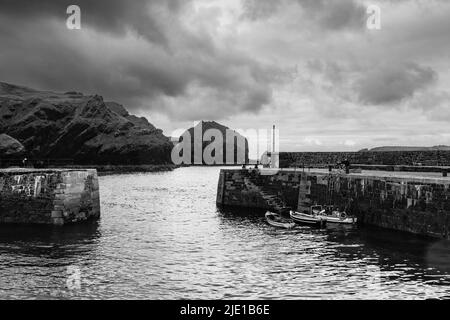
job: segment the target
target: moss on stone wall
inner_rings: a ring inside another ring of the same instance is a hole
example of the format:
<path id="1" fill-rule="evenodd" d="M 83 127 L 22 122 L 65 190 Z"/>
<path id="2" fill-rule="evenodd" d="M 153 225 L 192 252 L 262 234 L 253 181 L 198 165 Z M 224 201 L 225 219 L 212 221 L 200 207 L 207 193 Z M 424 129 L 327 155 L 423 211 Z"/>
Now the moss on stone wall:
<path id="1" fill-rule="evenodd" d="M 60 225 L 98 218 L 100 215 L 99 190 L 97 174 L 96 170 L 46 170 L 22 169 L 12 170 L 0 170 L 0 223 L 56 224 Z"/>

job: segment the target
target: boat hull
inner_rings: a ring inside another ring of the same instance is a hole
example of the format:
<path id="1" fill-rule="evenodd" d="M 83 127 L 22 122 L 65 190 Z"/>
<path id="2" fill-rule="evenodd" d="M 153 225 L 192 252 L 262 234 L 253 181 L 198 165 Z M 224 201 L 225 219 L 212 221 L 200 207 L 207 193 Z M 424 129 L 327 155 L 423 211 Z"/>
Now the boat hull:
<path id="1" fill-rule="evenodd" d="M 324 226 L 326 223 L 326 221 L 320 217 L 310 215 L 302 213 L 290 211 L 290 216 L 291 218 L 295 223 L 300 224 L 315 226 Z"/>
<path id="2" fill-rule="evenodd" d="M 327 223 L 328 224 L 356 224 L 357 222 L 357 218 L 355 217 L 349 217 L 342 219 L 343 218 L 325 216 L 323 218 Z"/>
<path id="3" fill-rule="evenodd" d="M 295 227 L 297 225 L 293 222 L 283 222 L 274 220 L 277 215 L 270 212 L 267 212 L 265 216 L 268 224 L 275 227 L 287 229 L 291 229 Z"/>

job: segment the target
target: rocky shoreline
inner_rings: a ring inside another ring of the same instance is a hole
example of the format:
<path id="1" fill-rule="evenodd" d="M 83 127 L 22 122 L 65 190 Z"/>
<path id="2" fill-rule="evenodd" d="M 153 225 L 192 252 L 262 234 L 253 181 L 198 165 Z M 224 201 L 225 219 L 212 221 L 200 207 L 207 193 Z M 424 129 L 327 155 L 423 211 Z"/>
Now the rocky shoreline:
<path id="1" fill-rule="evenodd" d="M 64 168 L 77 169 L 96 169 L 99 176 L 102 176 L 116 174 L 142 173 L 155 172 L 160 172 L 171 171 L 179 167 L 172 164 L 160 164 L 158 165 L 96 165 L 76 166 L 78 165 L 72 166 L 64 166 Z"/>

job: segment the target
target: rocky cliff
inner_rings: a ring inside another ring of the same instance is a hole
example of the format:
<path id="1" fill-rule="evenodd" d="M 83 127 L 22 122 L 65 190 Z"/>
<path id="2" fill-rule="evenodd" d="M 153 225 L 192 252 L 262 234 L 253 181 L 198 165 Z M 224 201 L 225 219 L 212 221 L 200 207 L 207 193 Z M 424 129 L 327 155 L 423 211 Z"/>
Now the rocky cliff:
<path id="1" fill-rule="evenodd" d="M 20 142 L 13 138 L 5 134 L 0 134 L 0 159 L 19 158 L 23 157 L 25 153 L 25 149 L 24 147 Z"/>
<path id="2" fill-rule="evenodd" d="M 0 133 L 5 133 L 17 140 L 26 148 L 28 157 L 35 159 L 66 159 L 77 164 L 150 164 L 169 163 L 172 145 L 167 137 L 163 135 L 161 130 L 156 128 L 145 119 L 130 115 L 123 106 L 113 102 L 105 102 L 102 97 L 97 95 L 89 96 L 77 92 L 57 93 L 32 89 L 0 82 Z"/>
<path id="3" fill-rule="evenodd" d="M 202 153 L 205 149 L 213 140 L 205 138 L 205 132 L 211 129 L 216 129 L 221 133 L 223 140 L 223 159 L 222 163 L 229 164 L 237 164 L 248 163 L 249 146 L 246 138 L 233 130 L 225 126 L 214 121 L 201 121 L 194 127 L 192 127 L 187 130 L 191 139 L 191 157 L 194 163 L 194 155 L 195 145 L 202 145 Z M 227 150 L 233 150 L 233 163 L 227 163 Z M 201 140 L 195 138 L 194 130 L 195 131 L 201 132 Z M 235 137 L 232 140 L 227 138 L 227 131 Z M 205 164 L 204 158 L 202 163 Z"/>

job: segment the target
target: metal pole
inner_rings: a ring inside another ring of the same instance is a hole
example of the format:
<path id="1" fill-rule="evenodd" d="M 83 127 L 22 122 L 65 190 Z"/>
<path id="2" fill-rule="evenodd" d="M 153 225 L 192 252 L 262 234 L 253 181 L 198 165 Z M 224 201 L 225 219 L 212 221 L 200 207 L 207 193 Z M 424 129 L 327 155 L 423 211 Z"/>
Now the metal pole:
<path id="1" fill-rule="evenodd" d="M 272 145 L 273 143 L 272 150 L 273 154 L 275 151 L 275 125 L 273 125 L 273 136 L 272 140 L 273 138 Z"/>

